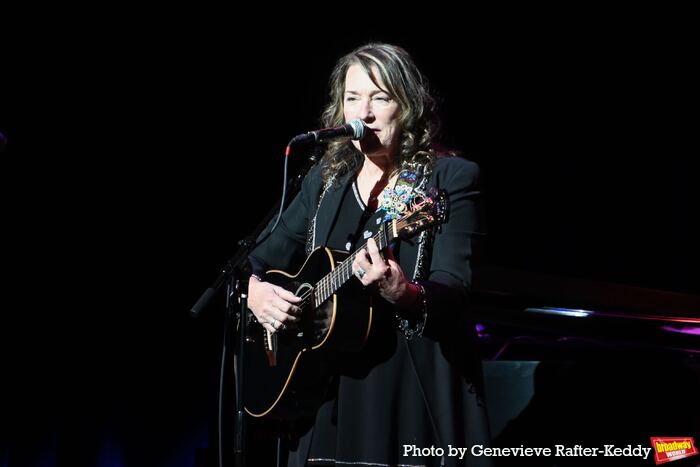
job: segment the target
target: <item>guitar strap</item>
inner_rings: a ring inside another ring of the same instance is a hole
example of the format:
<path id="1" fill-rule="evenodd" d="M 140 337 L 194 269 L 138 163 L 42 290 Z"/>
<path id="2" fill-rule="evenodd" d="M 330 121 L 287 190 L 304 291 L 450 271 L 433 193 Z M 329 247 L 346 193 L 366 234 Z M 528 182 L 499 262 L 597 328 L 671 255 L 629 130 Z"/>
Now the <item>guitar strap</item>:
<path id="1" fill-rule="evenodd" d="M 388 221 L 400 218 L 406 211 L 416 196 L 424 195 L 416 184 L 418 176 L 416 172 L 405 169 L 400 172 L 395 187 L 386 186 L 382 193 L 381 208 L 385 210 L 384 221 Z"/>

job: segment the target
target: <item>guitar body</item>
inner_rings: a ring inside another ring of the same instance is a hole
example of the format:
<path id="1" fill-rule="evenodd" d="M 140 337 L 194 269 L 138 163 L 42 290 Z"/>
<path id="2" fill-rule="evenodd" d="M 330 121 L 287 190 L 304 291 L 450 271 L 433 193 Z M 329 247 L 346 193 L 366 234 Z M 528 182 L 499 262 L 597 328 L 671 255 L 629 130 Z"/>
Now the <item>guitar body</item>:
<path id="1" fill-rule="evenodd" d="M 244 370 L 247 383 L 244 389 L 244 403 L 246 411 L 254 417 L 268 417 L 282 419 L 292 419 L 314 414 L 324 397 L 331 377 L 330 369 L 336 351 L 359 351 L 364 344 L 371 328 L 372 310 L 369 298 L 358 280 L 349 280 L 317 307 L 314 300 L 315 288 L 319 280 L 333 271 L 338 263 L 347 257 L 346 253 L 332 251 L 321 246 L 311 253 L 300 270 L 294 276 L 278 269 L 266 272 L 267 281 L 308 299 L 298 328 L 270 334 L 255 320 L 248 325 L 248 333 L 243 353 Z"/>

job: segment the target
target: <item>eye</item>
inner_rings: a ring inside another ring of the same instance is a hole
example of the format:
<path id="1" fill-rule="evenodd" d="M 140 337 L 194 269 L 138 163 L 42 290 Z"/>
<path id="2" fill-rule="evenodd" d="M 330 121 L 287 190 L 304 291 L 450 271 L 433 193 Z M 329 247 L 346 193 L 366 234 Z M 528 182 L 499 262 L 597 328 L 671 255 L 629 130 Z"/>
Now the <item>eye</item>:
<path id="1" fill-rule="evenodd" d="M 346 102 L 353 102 L 358 100 L 358 98 L 354 96 L 346 96 L 345 99 Z"/>
<path id="2" fill-rule="evenodd" d="M 390 102 L 392 99 L 390 97 L 386 96 L 377 96 L 373 99 L 376 100 L 384 102 Z"/>

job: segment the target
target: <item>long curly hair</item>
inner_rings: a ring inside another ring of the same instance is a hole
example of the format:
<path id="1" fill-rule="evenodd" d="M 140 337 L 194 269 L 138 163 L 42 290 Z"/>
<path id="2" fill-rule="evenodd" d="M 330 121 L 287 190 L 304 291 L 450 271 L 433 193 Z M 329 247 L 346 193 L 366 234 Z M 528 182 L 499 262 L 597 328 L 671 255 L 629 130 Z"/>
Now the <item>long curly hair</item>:
<path id="1" fill-rule="evenodd" d="M 357 64 L 361 66 L 376 85 L 380 87 L 374 73 L 376 72 L 383 82 L 389 95 L 399 104 L 400 152 L 399 164 L 396 171 L 406 168 L 414 170 L 420 167 L 429 171 L 436 156 L 432 141 L 440 127 L 436 101 L 430 94 L 427 80 L 418 69 L 410 55 L 400 46 L 382 43 L 369 43 L 352 51 L 338 60 L 331 74 L 329 82 L 330 91 L 328 103 L 323 110 L 321 116 L 321 123 L 325 128 L 344 124 L 343 104 L 346 73 L 350 66 Z M 358 170 L 363 161 L 363 155 L 348 141 L 335 141 L 328 145 L 322 163 L 322 177 L 325 182 L 334 177 L 338 178 L 346 173 Z"/>

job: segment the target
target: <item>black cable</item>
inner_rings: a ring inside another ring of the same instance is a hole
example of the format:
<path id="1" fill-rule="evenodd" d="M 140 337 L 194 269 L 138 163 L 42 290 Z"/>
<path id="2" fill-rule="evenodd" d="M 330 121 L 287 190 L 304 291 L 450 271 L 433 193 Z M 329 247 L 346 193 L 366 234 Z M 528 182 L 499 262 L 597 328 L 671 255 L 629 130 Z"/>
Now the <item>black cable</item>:
<path id="1" fill-rule="evenodd" d="M 226 345 L 229 325 L 225 325 L 221 361 L 218 406 L 218 453 L 219 467 L 223 467 L 223 407 L 224 381 L 227 350 Z"/>
<path id="2" fill-rule="evenodd" d="M 425 405 L 436 440 L 439 446 L 443 451 L 443 455 L 441 458 L 441 466 L 445 466 L 444 446 L 440 437 L 431 408 L 429 403 L 415 364 L 414 358 L 407 339 L 403 338 L 403 342 L 404 342 L 415 377 Z"/>
<path id="3" fill-rule="evenodd" d="M 259 245 L 269 237 L 275 229 L 279 222 L 281 218 L 284 211 L 285 202 L 287 187 L 288 160 L 288 155 L 290 150 L 288 145 L 284 160 L 283 179 L 283 187 L 279 210 L 274 223 L 270 230 L 265 234 L 265 236 L 255 243 L 255 246 Z"/>

